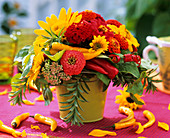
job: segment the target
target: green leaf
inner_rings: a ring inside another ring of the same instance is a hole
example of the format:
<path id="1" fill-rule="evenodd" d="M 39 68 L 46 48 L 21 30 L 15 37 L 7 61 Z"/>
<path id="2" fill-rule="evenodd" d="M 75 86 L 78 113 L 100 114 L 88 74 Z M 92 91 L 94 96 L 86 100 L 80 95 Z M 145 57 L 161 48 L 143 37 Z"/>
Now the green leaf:
<path id="1" fill-rule="evenodd" d="M 49 52 L 50 51 L 44 51 L 44 54 L 48 56 L 51 60 L 55 61 L 59 61 L 63 54 L 64 54 L 65 50 L 65 49 L 61 51 L 60 51 L 54 55 L 50 55 Z"/>
<path id="2" fill-rule="evenodd" d="M 127 63 L 117 64 L 120 66 L 118 68 L 119 72 L 129 73 L 133 75 L 134 77 L 139 78 L 140 76 L 139 70 L 138 69 L 135 63 L 133 62 L 125 62 Z"/>
<path id="3" fill-rule="evenodd" d="M 140 101 L 131 93 L 130 92 L 130 97 L 136 104 L 140 105 L 144 105 L 144 103 Z"/>
<path id="4" fill-rule="evenodd" d="M 67 90 L 70 91 L 74 91 L 78 88 L 75 87 L 71 88 L 67 87 Z"/>
<path id="5" fill-rule="evenodd" d="M 23 16 L 21 17 L 27 16 L 27 13 L 24 11 L 20 11 L 18 14 L 18 16 Z"/>
<path id="6" fill-rule="evenodd" d="M 100 55 L 96 57 L 98 58 L 110 58 L 108 56 L 100 54 Z"/>
<path id="7" fill-rule="evenodd" d="M 141 82 L 142 81 L 135 81 L 134 83 L 128 86 L 127 92 L 134 94 L 142 95 L 143 93 L 143 86 Z"/>
<path id="8" fill-rule="evenodd" d="M 4 2 L 2 6 L 3 11 L 7 14 L 10 14 L 12 11 L 12 9 L 9 3 L 8 2 Z"/>
<path id="9" fill-rule="evenodd" d="M 24 57 L 27 55 L 30 47 L 28 44 L 27 46 L 23 47 L 16 55 L 14 59 L 14 62 L 22 62 Z"/>
<path id="10" fill-rule="evenodd" d="M 95 72 L 95 73 L 100 80 L 107 86 L 109 86 L 111 79 L 110 79 L 105 75 L 101 73 L 97 72 Z"/>
<path id="11" fill-rule="evenodd" d="M 45 88 L 43 90 L 43 95 L 45 102 L 45 106 L 49 105 L 52 100 L 53 95 L 52 94 L 51 90 L 50 90 L 49 86 L 45 86 Z"/>
<path id="12" fill-rule="evenodd" d="M 29 55 L 24 58 L 26 60 L 22 60 L 24 61 L 23 66 L 25 66 L 25 67 L 21 76 L 21 78 L 25 77 L 29 72 L 32 67 L 33 61 L 33 59 L 35 55 Z"/>
<path id="13" fill-rule="evenodd" d="M 19 78 L 21 77 L 21 73 L 16 74 L 11 80 L 11 84 L 13 92 L 14 91 L 16 91 L 16 87 L 12 87 L 16 85 L 13 85 L 18 82 L 19 80 L 20 82 Z"/>

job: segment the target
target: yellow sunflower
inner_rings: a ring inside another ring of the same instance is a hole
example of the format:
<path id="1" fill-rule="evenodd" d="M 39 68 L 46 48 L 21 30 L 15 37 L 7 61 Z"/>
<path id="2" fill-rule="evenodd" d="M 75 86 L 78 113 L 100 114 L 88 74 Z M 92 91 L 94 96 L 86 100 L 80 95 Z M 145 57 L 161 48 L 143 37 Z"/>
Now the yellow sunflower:
<path id="1" fill-rule="evenodd" d="M 42 21 L 38 21 L 39 26 L 43 29 L 37 29 L 34 31 L 38 36 L 35 42 L 34 41 L 34 45 L 39 45 L 37 46 L 41 45 L 41 46 L 48 42 L 47 40 L 51 37 L 49 33 L 48 32 L 52 33 L 52 32 L 56 34 L 57 36 L 61 30 L 62 31 L 61 34 L 73 23 L 79 23 L 81 21 L 82 15 L 78 15 L 78 11 L 73 13 L 72 14 L 72 10 L 73 9 L 69 8 L 67 14 L 66 11 L 63 7 L 60 11 L 58 19 L 54 14 L 51 15 L 51 19 L 50 17 L 46 17 L 46 22 Z"/>
<path id="2" fill-rule="evenodd" d="M 34 49 L 35 55 L 33 60 L 33 64 L 32 67 L 30 71 L 27 75 L 29 78 L 28 79 L 28 83 L 31 83 L 32 80 L 36 80 L 37 77 L 40 71 L 41 67 L 41 65 L 44 60 L 43 52 L 41 51 L 41 47 L 35 46 L 34 45 Z"/>
<path id="3" fill-rule="evenodd" d="M 130 93 L 126 92 L 127 90 L 127 86 L 123 88 L 125 89 L 123 90 L 116 90 L 121 93 L 121 95 L 117 95 L 116 98 L 115 104 L 116 103 L 120 105 L 118 106 L 125 106 L 130 108 L 134 110 L 136 110 L 138 108 L 142 108 L 143 106 L 144 105 L 139 105 L 134 102 L 132 98 L 131 100 Z M 145 104 L 144 100 L 141 99 L 142 96 L 138 95 L 139 94 L 134 94 L 134 95 L 138 100 L 139 101 Z"/>
<path id="4" fill-rule="evenodd" d="M 106 41 L 105 36 L 99 36 L 101 35 L 97 36 L 98 37 L 94 36 L 94 38 L 90 44 L 89 44 L 92 48 L 89 50 L 92 52 L 99 51 L 103 51 L 101 52 L 107 51 L 109 42 Z"/>

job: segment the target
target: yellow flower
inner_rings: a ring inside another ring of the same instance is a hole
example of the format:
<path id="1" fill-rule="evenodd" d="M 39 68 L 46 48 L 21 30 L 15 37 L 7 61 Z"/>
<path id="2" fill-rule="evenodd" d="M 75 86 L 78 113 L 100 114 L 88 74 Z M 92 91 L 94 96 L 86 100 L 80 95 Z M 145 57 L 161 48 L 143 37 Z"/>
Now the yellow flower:
<path id="1" fill-rule="evenodd" d="M 100 36 L 100 34 L 98 37 L 94 36 L 94 38 L 90 44 L 89 44 L 92 48 L 88 51 L 93 52 L 94 52 L 99 50 L 103 52 L 106 51 L 107 51 L 109 42 L 106 41 L 105 36 Z"/>
<path id="2" fill-rule="evenodd" d="M 131 40 L 131 42 L 135 47 L 139 47 L 139 45 L 140 45 L 135 37 L 126 29 L 126 37 L 130 42 Z"/>
<path id="3" fill-rule="evenodd" d="M 117 26 L 113 25 L 107 25 L 111 30 L 114 34 L 119 34 L 119 28 Z"/>
<path id="4" fill-rule="evenodd" d="M 116 103 L 121 105 L 118 106 L 125 106 L 131 108 L 131 109 L 136 110 L 138 108 L 142 108 L 143 106 L 144 105 L 139 105 L 134 102 L 130 97 L 130 93 L 126 92 L 127 90 L 127 86 L 123 88 L 125 89 L 123 90 L 116 90 L 121 93 L 121 95 L 117 95 L 116 98 L 115 104 Z M 140 101 L 144 103 L 146 103 L 140 98 L 143 97 L 137 94 L 134 94 L 134 95 L 138 100 L 139 101 Z"/>
<path id="5" fill-rule="evenodd" d="M 48 39 L 43 37 L 43 36 L 47 37 L 51 37 L 49 33 L 47 32 L 54 32 L 57 36 L 61 30 L 62 28 L 62 34 L 68 27 L 69 26 L 73 23 L 79 23 L 81 21 L 82 15 L 78 15 L 78 11 L 73 13 L 72 14 L 72 10 L 73 9 L 69 8 L 67 14 L 66 11 L 63 7 L 61 10 L 58 18 L 53 14 L 51 15 L 51 19 L 50 17 L 46 17 L 46 22 L 42 21 L 38 21 L 39 26 L 43 29 L 37 29 L 33 32 L 35 32 L 35 34 L 39 35 L 35 42 L 33 43 L 36 45 L 41 45 L 45 43 Z"/>
<path id="6" fill-rule="evenodd" d="M 33 65 L 30 71 L 27 75 L 28 76 L 29 76 L 27 83 L 31 83 L 32 80 L 36 80 L 37 77 L 40 71 L 41 67 L 41 65 L 44 60 L 43 52 L 41 51 L 35 50 L 35 49 L 34 47 L 34 51 L 36 55 L 35 56 L 33 61 Z"/>

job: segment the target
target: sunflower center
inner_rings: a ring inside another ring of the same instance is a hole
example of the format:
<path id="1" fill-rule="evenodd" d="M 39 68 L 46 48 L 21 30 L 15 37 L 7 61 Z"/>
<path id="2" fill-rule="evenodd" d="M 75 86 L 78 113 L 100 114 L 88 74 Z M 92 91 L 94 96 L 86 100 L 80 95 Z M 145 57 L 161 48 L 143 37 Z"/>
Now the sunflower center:
<path id="1" fill-rule="evenodd" d="M 129 103 L 133 103 L 135 101 L 129 97 L 126 98 L 126 99 Z"/>
<path id="2" fill-rule="evenodd" d="M 101 44 L 99 43 L 95 43 L 93 47 L 94 50 L 96 51 L 101 48 Z"/>
<path id="3" fill-rule="evenodd" d="M 69 58 L 68 59 L 68 64 L 73 65 L 76 63 L 76 58 L 75 57 L 71 57 Z"/>

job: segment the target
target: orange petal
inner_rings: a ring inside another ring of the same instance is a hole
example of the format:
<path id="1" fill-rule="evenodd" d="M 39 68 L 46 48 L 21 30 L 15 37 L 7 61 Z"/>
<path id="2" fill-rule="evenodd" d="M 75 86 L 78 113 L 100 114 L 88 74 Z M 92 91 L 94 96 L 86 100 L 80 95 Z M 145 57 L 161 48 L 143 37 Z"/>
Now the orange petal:
<path id="1" fill-rule="evenodd" d="M 0 95 L 4 95 L 8 93 L 8 89 L 6 89 L 2 92 L 0 92 Z"/>
<path id="2" fill-rule="evenodd" d="M 91 131 L 88 135 L 94 136 L 97 137 L 102 137 L 106 135 L 114 136 L 118 135 L 114 132 L 108 131 L 97 129 L 95 129 Z"/>
<path id="3" fill-rule="evenodd" d="M 144 129 L 140 122 L 135 122 L 134 126 L 138 125 L 139 126 L 136 132 L 134 133 L 141 134 L 144 130 Z"/>
<path id="4" fill-rule="evenodd" d="M 167 131 L 169 131 L 169 125 L 167 123 L 161 122 L 158 121 L 158 127 L 160 127 Z"/>

